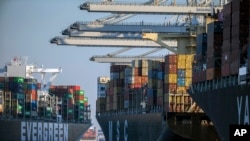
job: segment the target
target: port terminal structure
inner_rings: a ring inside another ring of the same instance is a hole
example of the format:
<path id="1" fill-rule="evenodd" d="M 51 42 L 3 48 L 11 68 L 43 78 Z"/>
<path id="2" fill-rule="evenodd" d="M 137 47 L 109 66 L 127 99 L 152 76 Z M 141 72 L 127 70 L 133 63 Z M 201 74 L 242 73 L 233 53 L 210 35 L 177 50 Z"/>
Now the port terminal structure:
<path id="1" fill-rule="evenodd" d="M 58 36 L 51 39 L 50 42 L 59 45 L 64 45 L 86 47 L 120 47 L 124 48 L 113 53 L 109 53 L 105 55 L 96 55 L 91 57 L 90 60 L 102 63 L 129 63 L 131 60 L 139 58 L 151 58 L 153 57 L 148 55 L 151 54 L 162 49 L 166 49 L 173 53 L 189 54 L 195 52 L 195 43 L 196 35 L 206 31 L 206 25 L 212 20 L 211 16 L 217 15 L 227 1 L 228 0 L 219 0 L 215 3 L 210 0 L 194 1 L 189 0 L 184 3 L 177 0 L 167 1 L 153 0 L 155 1 L 149 1 L 142 3 L 133 3 L 108 0 L 110 1 L 88 2 L 88 1 L 80 5 L 80 10 L 86 10 L 90 12 L 108 12 L 112 14 L 92 21 L 79 21 L 72 24 L 66 29 L 62 31 L 62 36 Z M 160 24 L 158 23 L 148 23 L 141 21 L 134 23 L 125 23 L 123 21 L 139 14 L 148 14 L 157 15 L 162 14 L 172 16 L 169 22 Z M 134 56 L 119 56 L 119 54 L 134 48 L 154 48 L 151 51 Z M 152 56 L 157 60 L 162 60 L 162 57 Z"/>

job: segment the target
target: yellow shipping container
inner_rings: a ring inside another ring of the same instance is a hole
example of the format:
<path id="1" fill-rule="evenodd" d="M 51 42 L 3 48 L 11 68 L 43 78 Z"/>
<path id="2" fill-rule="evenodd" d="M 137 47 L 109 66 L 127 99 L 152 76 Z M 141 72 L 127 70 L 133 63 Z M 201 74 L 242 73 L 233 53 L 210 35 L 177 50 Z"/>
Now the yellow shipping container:
<path id="1" fill-rule="evenodd" d="M 177 94 L 186 94 L 187 92 L 186 91 L 186 87 L 185 86 L 183 87 L 184 86 L 181 86 L 177 87 Z"/>
<path id="2" fill-rule="evenodd" d="M 193 58 L 194 60 L 194 55 L 193 54 L 191 55 L 186 55 L 186 61 L 185 66 L 186 64 L 185 68 L 191 69 L 192 68 Z"/>
<path id="3" fill-rule="evenodd" d="M 181 94 L 180 96 L 176 96 L 176 104 L 182 104 L 183 102 L 183 96 Z"/>
<path id="4" fill-rule="evenodd" d="M 148 76 L 148 71 L 150 70 L 146 67 L 143 67 L 142 70 L 142 76 Z"/>
<path id="5" fill-rule="evenodd" d="M 169 99 L 169 103 L 172 104 L 176 103 L 176 100 L 174 95 L 168 95 Z M 167 102 L 168 102 L 168 101 L 167 100 Z"/>
<path id="6" fill-rule="evenodd" d="M 142 60 L 142 67 L 144 68 L 148 68 L 150 60 Z"/>
<path id="7" fill-rule="evenodd" d="M 186 78 L 185 79 L 185 86 L 190 86 L 191 83 L 192 85 L 192 78 L 188 77 Z"/>
<path id="8" fill-rule="evenodd" d="M 192 69 L 186 69 L 185 72 L 185 77 L 190 78 L 192 78 Z"/>
<path id="9" fill-rule="evenodd" d="M 169 74 L 165 75 L 165 82 L 168 83 L 177 83 L 177 74 Z"/>
<path id="10" fill-rule="evenodd" d="M 177 66 L 178 69 L 185 69 L 186 65 L 186 55 L 178 55 L 178 59 Z"/>

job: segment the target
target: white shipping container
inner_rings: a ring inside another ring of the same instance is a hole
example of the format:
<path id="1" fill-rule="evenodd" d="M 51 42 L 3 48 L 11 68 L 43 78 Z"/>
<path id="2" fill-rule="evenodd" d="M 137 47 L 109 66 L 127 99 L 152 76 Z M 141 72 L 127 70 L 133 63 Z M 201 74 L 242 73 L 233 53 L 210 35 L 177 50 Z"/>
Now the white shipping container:
<path id="1" fill-rule="evenodd" d="M 101 76 L 99 77 L 98 78 L 98 83 L 106 83 L 111 79 L 109 77 L 105 76 Z"/>

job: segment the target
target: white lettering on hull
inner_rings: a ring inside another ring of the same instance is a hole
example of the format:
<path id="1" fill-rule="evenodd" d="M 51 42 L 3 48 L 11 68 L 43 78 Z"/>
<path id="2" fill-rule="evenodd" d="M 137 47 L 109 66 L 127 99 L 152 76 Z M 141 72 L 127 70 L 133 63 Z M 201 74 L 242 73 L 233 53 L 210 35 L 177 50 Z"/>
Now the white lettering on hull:
<path id="1" fill-rule="evenodd" d="M 21 122 L 21 141 L 68 141 L 68 124 L 56 123 L 37 122 Z"/>
<path id="2" fill-rule="evenodd" d="M 124 141 L 127 141 L 128 139 L 128 135 L 127 133 L 128 123 L 126 119 L 124 122 L 124 127 L 122 128 L 120 122 L 118 120 L 116 123 L 116 136 L 115 136 L 117 141 L 120 141 L 120 135 L 122 135 L 122 132 L 124 136 Z M 109 141 L 112 141 L 113 139 L 113 125 L 112 123 L 114 122 L 110 121 L 108 122 L 109 124 Z M 121 131 L 123 129 L 123 133 L 122 131 Z M 120 129 L 121 127 L 121 130 L 120 131 Z"/>
<path id="3" fill-rule="evenodd" d="M 237 103 L 238 117 L 238 124 L 248 124 L 249 126 L 249 107 L 248 96 L 244 96 L 244 97 L 242 96 L 240 96 L 236 98 Z M 245 118 L 243 120 L 243 123 L 241 123 L 241 118 Z M 241 108 L 244 107 L 244 109 Z"/>

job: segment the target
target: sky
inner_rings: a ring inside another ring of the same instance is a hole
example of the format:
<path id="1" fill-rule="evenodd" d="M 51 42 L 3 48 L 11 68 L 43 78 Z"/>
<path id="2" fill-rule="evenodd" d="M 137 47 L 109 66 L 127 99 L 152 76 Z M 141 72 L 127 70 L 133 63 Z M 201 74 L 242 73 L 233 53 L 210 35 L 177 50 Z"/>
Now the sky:
<path id="1" fill-rule="evenodd" d="M 26 56 L 29 58 L 28 62 L 40 66 L 42 65 L 46 68 L 57 68 L 62 67 L 62 73 L 58 75 L 53 84 L 56 85 L 80 85 L 81 89 L 85 91 L 85 95 L 89 98 L 89 102 L 91 105 L 93 124 L 98 126 L 98 124 L 95 118 L 95 113 L 97 94 L 97 77 L 102 76 L 109 76 L 110 72 L 110 64 L 106 63 L 100 63 L 89 61 L 89 58 L 94 55 L 103 55 L 118 50 L 118 48 L 96 47 L 86 47 L 62 46 L 50 43 L 49 40 L 56 36 L 62 36 L 61 31 L 67 28 L 76 21 L 90 21 L 110 15 L 110 13 L 91 13 L 79 9 L 80 4 L 84 3 L 84 0 L 24 0 L 20 1 L 16 0 L 1 0 L 0 3 L 0 67 L 3 67 L 9 60 L 15 56 Z M 151 18 L 153 17 L 159 20 L 155 23 L 164 22 L 163 16 L 157 17 L 157 15 L 153 16 L 147 15 L 144 17 L 140 16 L 136 16 L 133 18 L 126 21 L 127 22 L 139 22 L 143 20 L 150 22 L 155 21 Z M 143 51 L 134 49 L 126 54 L 139 54 Z M 159 53 L 159 55 L 165 55 L 164 51 Z"/>

